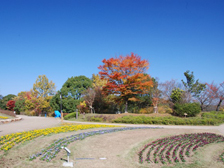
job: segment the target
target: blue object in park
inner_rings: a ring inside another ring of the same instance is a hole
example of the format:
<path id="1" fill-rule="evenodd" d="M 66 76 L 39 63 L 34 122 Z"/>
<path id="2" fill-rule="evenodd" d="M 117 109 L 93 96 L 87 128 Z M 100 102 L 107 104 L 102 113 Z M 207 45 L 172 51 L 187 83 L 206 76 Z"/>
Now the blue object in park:
<path id="1" fill-rule="evenodd" d="M 55 118 L 60 117 L 61 117 L 61 116 L 60 112 L 56 110 L 55 113 Z"/>

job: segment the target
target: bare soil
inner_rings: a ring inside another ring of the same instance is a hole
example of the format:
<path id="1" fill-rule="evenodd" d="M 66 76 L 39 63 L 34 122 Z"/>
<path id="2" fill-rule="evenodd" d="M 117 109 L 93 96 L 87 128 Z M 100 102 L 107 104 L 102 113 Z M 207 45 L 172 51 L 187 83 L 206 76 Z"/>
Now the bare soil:
<path id="1" fill-rule="evenodd" d="M 76 141 L 68 146 L 71 151 L 70 161 L 74 163 L 74 167 L 79 168 L 124 168 L 149 167 L 158 168 L 164 165 L 158 164 L 138 164 L 138 157 L 137 152 L 146 144 L 156 139 L 179 134 L 192 133 L 207 132 L 211 132 L 219 134 L 219 130 L 185 129 L 179 129 L 165 128 L 163 129 L 152 129 L 132 130 L 93 136 L 80 141 Z M 63 133 L 44 137 L 40 137 L 32 141 L 27 142 L 12 149 L 10 151 L 3 155 L 3 152 L 0 153 L 0 167 L 9 168 L 45 168 L 62 167 L 63 162 L 67 159 L 66 152 L 63 150 L 60 151 L 56 158 L 49 162 L 42 161 L 38 159 L 31 161 L 28 160 L 29 156 L 39 151 L 50 144 L 55 140 L 64 137 L 82 132 L 85 132 L 102 129 L 102 128 L 95 129 L 85 130 L 67 133 Z M 224 143 L 220 143 L 221 145 L 214 144 L 209 146 L 209 148 L 203 151 L 203 157 L 198 157 L 197 159 L 205 158 L 206 162 L 202 160 L 202 166 L 205 162 L 205 167 L 211 167 L 212 165 L 216 167 L 224 166 L 223 163 L 219 163 L 217 158 L 222 151 L 223 151 Z M 195 157 L 189 160 L 190 163 L 195 161 Z M 211 155 L 213 156 L 211 160 Z"/>

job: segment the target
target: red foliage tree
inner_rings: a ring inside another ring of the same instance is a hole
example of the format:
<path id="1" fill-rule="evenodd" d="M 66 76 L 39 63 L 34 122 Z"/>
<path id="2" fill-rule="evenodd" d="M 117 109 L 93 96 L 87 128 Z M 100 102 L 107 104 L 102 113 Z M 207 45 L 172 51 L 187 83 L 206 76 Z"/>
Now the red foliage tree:
<path id="1" fill-rule="evenodd" d="M 8 109 L 8 110 L 13 111 L 14 111 L 15 103 L 15 101 L 13 100 L 9 100 L 6 105 Z"/>
<path id="2" fill-rule="evenodd" d="M 209 92 L 210 97 L 214 99 L 218 99 L 218 103 L 216 109 L 216 111 L 219 111 L 219 108 L 221 104 L 224 99 L 224 82 L 223 82 L 218 85 L 218 86 L 213 83 L 211 84 L 206 83 L 206 84 L 208 87 L 207 91 Z"/>
<path id="3" fill-rule="evenodd" d="M 107 82 L 103 89 L 107 94 L 113 94 L 119 96 L 126 104 L 125 112 L 127 112 L 128 102 L 129 101 L 136 101 L 135 95 L 140 94 L 142 94 L 149 90 L 153 85 L 153 83 L 149 75 L 145 73 L 148 68 L 149 64 L 147 60 L 141 60 L 141 57 L 133 53 L 131 53 L 131 55 L 124 56 L 120 56 L 115 58 L 111 58 L 107 60 L 105 58 L 102 62 L 105 64 L 98 67 L 101 71 L 99 73 L 101 77 L 101 79 L 103 79 L 107 80 Z"/>

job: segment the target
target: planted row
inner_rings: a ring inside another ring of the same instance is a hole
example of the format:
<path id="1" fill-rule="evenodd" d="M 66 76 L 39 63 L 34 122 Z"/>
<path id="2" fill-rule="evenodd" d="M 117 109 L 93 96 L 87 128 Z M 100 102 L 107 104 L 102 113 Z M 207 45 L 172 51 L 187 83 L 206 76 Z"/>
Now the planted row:
<path id="1" fill-rule="evenodd" d="M 63 138 L 61 138 L 55 141 L 50 145 L 44 149 L 37 153 L 30 156 L 29 160 L 31 160 L 31 161 L 37 158 L 38 157 L 40 157 L 41 160 L 49 162 L 50 161 L 59 153 L 62 147 L 66 147 L 69 144 L 75 141 L 84 139 L 87 137 L 95 135 L 98 135 L 110 133 L 121 131 L 129 130 L 142 129 L 154 129 L 157 127 L 125 127 L 123 128 L 118 128 L 103 130 L 94 131 L 81 133 L 73 135 Z"/>
<path id="2" fill-rule="evenodd" d="M 143 163 L 145 161 L 149 163 L 163 163 L 161 164 L 169 163 L 186 162 L 186 158 L 192 156 L 194 152 L 195 151 L 200 147 L 202 147 L 207 144 L 214 143 L 224 142 L 224 137 L 220 135 L 218 135 L 211 133 L 196 133 L 194 134 L 189 134 L 179 135 L 161 139 L 159 139 L 150 143 L 146 145 L 140 150 L 138 154 L 139 158 L 139 163 Z M 146 155 L 146 158 L 143 158 L 144 155 Z"/>
<path id="3" fill-rule="evenodd" d="M 55 134 L 64 132 L 68 132 L 80 130 L 93 128 L 106 127 L 115 127 L 117 126 L 109 125 L 98 125 L 90 124 L 88 125 L 68 125 L 56 127 L 49 128 L 36 130 L 28 131 L 24 132 L 14 133 L 3 136 L 0 137 L 0 149 L 6 151 L 7 151 L 17 144 L 24 143 L 22 142 L 33 140 L 33 139 L 41 136 L 45 136 L 51 134 Z"/>

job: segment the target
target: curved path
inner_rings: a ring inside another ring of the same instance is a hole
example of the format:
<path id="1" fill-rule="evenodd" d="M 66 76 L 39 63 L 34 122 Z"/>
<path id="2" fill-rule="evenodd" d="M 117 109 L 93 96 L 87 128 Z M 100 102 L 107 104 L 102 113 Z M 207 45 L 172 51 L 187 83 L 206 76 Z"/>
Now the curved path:
<path id="1" fill-rule="evenodd" d="M 22 118 L 22 120 L 14 122 L 10 122 L 5 124 L 1 124 L 0 127 L 0 136 L 13 133 L 19 132 L 28 131 L 36 129 L 41 129 L 50 127 L 57 126 L 59 125 L 61 121 L 59 118 L 47 117 L 30 116 L 20 115 L 16 115 Z"/>
<path id="2" fill-rule="evenodd" d="M 1 124 L 0 127 L 0 136 L 13 133 L 27 131 L 36 129 L 40 129 L 57 126 L 61 123 L 61 119 L 57 118 L 49 117 L 44 117 L 30 116 L 20 115 L 18 116 L 23 118 L 21 121 L 13 122 L 5 124 Z M 99 124 L 112 125 L 131 126 L 138 126 L 157 127 L 165 128 L 180 129 L 198 129 L 213 130 L 217 130 L 222 134 L 224 135 L 224 124 L 223 124 L 219 126 L 189 126 L 169 125 L 150 125 L 124 124 L 104 123 L 84 122 L 72 121 L 68 121 L 64 120 L 65 123 L 70 123 L 89 124 Z"/>

